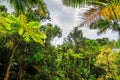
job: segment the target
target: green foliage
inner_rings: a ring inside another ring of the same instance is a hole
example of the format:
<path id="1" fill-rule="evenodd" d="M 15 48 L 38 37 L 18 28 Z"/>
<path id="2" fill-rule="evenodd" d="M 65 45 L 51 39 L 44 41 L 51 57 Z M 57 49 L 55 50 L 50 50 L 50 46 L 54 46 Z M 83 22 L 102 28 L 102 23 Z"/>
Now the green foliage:
<path id="1" fill-rule="evenodd" d="M 75 0 L 77 1 L 69 0 L 62 0 L 63 4 L 67 6 L 76 7 L 78 7 L 84 2 L 86 1 L 80 0 Z"/>
<path id="2" fill-rule="evenodd" d="M 107 31 L 108 29 L 112 29 L 114 31 L 118 31 L 116 32 L 120 33 L 119 20 L 120 16 L 119 11 L 120 13 L 120 5 L 119 7 L 120 3 L 119 0 L 75 0 L 77 1 L 71 0 L 62 0 L 63 4 L 72 7 L 70 6 L 75 7 L 80 7 L 82 3 L 86 3 L 82 5 L 84 5 L 84 8 L 89 8 L 88 7 L 90 8 L 89 9 L 84 12 L 81 12 L 83 13 L 79 15 L 83 17 L 79 17 L 83 20 L 79 21 L 81 22 L 79 26 L 81 27 L 82 26 L 89 25 L 87 26 L 91 29 L 98 29 L 98 36 L 101 33 L 103 33 Z M 91 9 L 89 6 L 87 7 L 85 6 L 87 5 L 91 5 L 94 7 L 92 8 Z"/>
<path id="3" fill-rule="evenodd" d="M 29 22 L 27 21 L 27 17 L 24 15 L 22 14 L 17 17 L 11 16 L 13 15 L 8 15 L 8 17 L 5 17 L 1 15 L 1 29 L 2 27 L 1 31 L 0 29 L 1 33 L 6 33 L 10 34 L 17 33 L 22 37 L 23 37 L 25 41 L 29 42 L 31 39 L 34 40 L 34 41 L 39 43 L 42 44 L 44 43 L 42 39 L 45 39 L 46 37 L 43 33 L 38 30 L 38 28 L 40 28 L 41 27 L 40 22 L 36 21 Z"/>
<path id="4" fill-rule="evenodd" d="M 118 39 L 116 43 L 116 48 L 118 48 L 119 50 L 120 46 L 120 39 Z"/>
<path id="5" fill-rule="evenodd" d="M 60 26 L 50 24 L 49 22 L 46 26 L 42 26 L 41 30 L 45 33 L 48 38 L 50 38 L 50 40 L 51 40 L 56 37 L 61 37 L 62 35 L 62 30 L 58 27 Z"/>
<path id="6" fill-rule="evenodd" d="M 90 25 L 90 29 L 99 29 L 98 32 L 98 34 L 103 33 L 108 29 L 110 28 L 110 23 L 106 20 L 100 19 L 94 22 Z"/>
<path id="7" fill-rule="evenodd" d="M 103 79 L 119 79 L 119 66 L 116 65 L 119 65 L 119 54 L 113 54 L 112 48 L 108 45 L 112 45 L 108 39 L 104 39 L 91 40 L 83 37 L 83 35 L 81 38 L 81 34 L 76 34 L 80 37 L 79 38 L 72 36 L 69 35 L 69 38 L 66 38 L 63 44 L 55 47 L 55 46 L 52 45 L 51 42 L 54 38 L 58 36 L 59 32 L 61 32 L 62 31 L 55 28 L 57 27 L 51 26 L 53 25 L 49 26 L 46 25 L 46 26 L 40 28 L 43 32 L 45 34 L 48 36 L 45 40 L 45 46 L 40 46 L 39 43 L 35 43 L 34 41 L 31 41 L 28 43 L 23 40 L 21 40 L 21 41 L 15 55 L 11 68 L 11 79 L 15 79 L 19 77 L 21 75 L 14 75 L 17 74 L 17 71 L 23 75 L 22 78 L 22 79 L 26 79 L 33 80 L 38 79 L 45 80 L 43 79 L 51 80 L 49 79 L 54 80 L 77 80 L 81 79 L 86 80 L 92 79 L 90 80 Z M 14 24 L 11 25 L 16 25 L 20 24 L 23 26 L 15 29 L 19 31 L 19 36 L 23 36 L 27 30 L 25 26 L 26 25 L 31 29 L 31 28 L 39 31 L 38 23 L 33 23 L 33 22 L 28 26 L 29 22 L 26 21 L 25 18 L 22 18 L 23 20 L 27 22 L 27 24 L 23 24 L 22 23 Z M 15 44 L 13 40 L 9 41 L 10 37 L 8 34 L 8 38 L 4 43 L 7 44 L 3 47 L 4 44 L 1 44 L 1 46 L 0 48 L 2 52 L 5 50 L 3 49 L 12 49 L 14 45 Z M 0 55 L 0 61 L 1 60 L 2 62 L 2 65 L 5 66 L 3 63 L 2 59 L 4 59 L 5 58 L 1 56 L 3 55 Z M 74 30 L 69 33 L 71 34 L 75 33 Z M 78 44 L 74 44 L 75 42 L 76 39 L 78 42 Z M 2 37 L 0 40 L 1 42 L 2 43 L 3 43 Z M 79 30 L 76 30 L 76 33 L 79 33 Z M 74 47 L 79 44 L 80 44 L 80 46 Z M 28 36 L 31 37 L 29 32 Z M 6 53 L 7 55 L 7 52 L 4 52 L 4 55 Z M 108 69 L 108 63 L 110 64 Z M 56 31 L 55 34 L 52 32 Z M 17 35 L 18 37 L 18 32 L 16 32 Z M 110 52 L 110 54 L 108 54 L 106 53 Z M 48 34 L 48 32 L 50 33 L 52 34 Z M 106 56 L 107 54 L 108 56 L 107 58 Z M 31 27 L 34 26 L 35 24 L 35 27 Z M 0 67 L 2 70 L 3 68 Z M 4 74 L 3 70 L 2 73 Z M 17 22 L 16 18 L 14 21 L 16 20 Z M 110 72 L 108 71 L 109 69 L 110 71 Z M 1 54 L 3 54 L 3 53 L 0 53 Z"/>
<path id="8" fill-rule="evenodd" d="M 96 52 L 98 52 L 100 48 L 100 46 L 98 42 L 94 40 L 88 40 L 90 39 L 87 40 L 86 38 L 85 43 L 86 45 L 85 48 L 83 49 L 88 51 L 88 54 L 96 54 Z"/>
<path id="9" fill-rule="evenodd" d="M 19 43 L 18 47 L 17 47 L 14 55 L 12 61 L 10 71 L 10 80 L 17 80 L 15 79 L 24 80 L 116 80 L 114 79 L 119 80 L 120 72 L 120 55 L 118 49 L 119 51 L 119 40 L 117 41 L 109 41 L 109 39 L 105 38 L 93 40 L 85 38 L 83 35 L 82 31 L 77 27 L 74 28 L 68 35 L 64 40 L 63 44 L 55 46 L 51 43 L 56 37 L 60 38 L 62 35 L 62 30 L 56 25 L 49 24 L 42 26 L 40 22 L 38 22 L 44 17 L 47 15 L 45 7 L 46 7 L 43 0 L 28 0 L 24 1 L 18 0 L 17 1 L 11 0 L 7 1 L 9 2 L 14 6 L 16 11 L 15 16 L 10 14 L 6 13 L 6 9 L 4 6 L 0 6 L 0 79 L 1 80 L 4 78 L 8 64 L 11 54 L 18 42 L 20 42 Z M 99 29 L 104 32 L 106 29 L 111 28 L 109 25 L 111 25 L 108 21 L 102 19 L 97 22 L 92 24 L 91 28 L 94 29 Z M 85 3 L 84 1 L 80 0 L 78 0 L 73 3 L 72 4 L 72 0 L 63 0 L 65 5 L 70 5 L 76 7 L 80 6 L 82 4 L 80 3 Z M 113 21 L 112 26 L 112 30 L 119 31 L 119 25 Z M 94 0 L 98 4 L 102 4 L 101 2 L 107 3 L 110 1 L 108 0 L 101 1 L 99 0 Z M 86 2 L 92 2 L 93 0 L 86 0 Z M 33 9 L 33 8 L 37 9 L 35 13 Z M 38 8 L 34 7 L 38 5 Z M 36 16 L 40 16 L 37 19 Z M 42 18 L 41 17 L 40 13 L 41 15 L 42 13 Z M 2 13 L 1 11 L 2 9 L 3 11 Z M 114 44 L 116 44 L 115 48 Z M 20 14 L 23 13 L 25 14 Z"/>
<path id="10" fill-rule="evenodd" d="M 87 5 L 92 5 L 90 4 L 94 5 L 98 5 L 101 6 L 102 5 L 103 6 L 108 3 L 114 3 L 112 2 L 117 3 L 119 3 L 119 1 L 113 0 L 114 1 L 108 0 L 75 0 L 77 1 L 71 0 L 62 0 L 63 4 L 70 7 L 75 7 L 75 8 Z"/>
<path id="11" fill-rule="evenodd" d="M 6 12 L 5 13 L 7 12 L 7 8 L 3 5 L 0 5 L 0 12 L 2 13 Z"/>
<path id="12" fill-rule="evenodd" d="M 90 25 L 90 29 L 98 29 L 98 35 L 102 33 L 105 33 L 107 30 L 112 29 L 114 31 L 120 32 L 119 29 L 120 31 L 119 23 L 115 21 L 114 22 L 110 22 L 106 20 L 102 19 L 98 19 L 98 20 L 94 22 Z"/>
<path id="13" fill-rule="evenodd" d="M 42 15 L 44 15 L 45 16 L 47 11 L 46 10 L 46 6 L 43 0 L 38 1 L 40 0 L 24 0 L 26 1 L 22 0 L 14 0 L 16 1 L 12 0 L 7 0 L 14 8 L 16 12 L 20 14 L 20 13 L 24 13 L 26 10 L 32 8 L 30 9 L 35 8 L 35 5 L 39 6 L 39 9 L 37 10 L 40 10 Z"/>

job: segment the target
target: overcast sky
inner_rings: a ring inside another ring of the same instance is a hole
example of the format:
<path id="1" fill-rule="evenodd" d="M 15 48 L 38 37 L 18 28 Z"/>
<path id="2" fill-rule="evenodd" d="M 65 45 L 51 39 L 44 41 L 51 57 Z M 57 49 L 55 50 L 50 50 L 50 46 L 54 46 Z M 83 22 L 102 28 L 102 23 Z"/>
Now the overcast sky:
<path id="1" fill-rule="evenodd" d="M 47 7 L 50 13 L 51 21 L 50 23 L 58 25 L 62 29 L 63 33 L 63 37 L 66 37 L 71 30 L 76 26 L 77 22 L 77 15 L 79 11 L 79 9 L 75 9 L 73 8 L 67 7 L 63 5 L 62 4 L 61 0 L 44 0 L 47 5 Z M 115 41 L 118 37 L 118 34 L 116 32 L 112 32 L 109 30 L 106 34 L 102 34 L 99 36 L 97 36 L 97 31 L 95 30 L 91 30 L 85 27 L 81 27 L 83 28 L 79 28 L 83 31 L 83 35 L 88 38 L 93 39 L 99 38 L 102 37 L 108 37 L 110 40 L 115 39 Z M 62 43 L 63 38 L 59 39 L 56 38 L 54 44 L 57 44 Z M 6 4 L 7 8 L 8 8 L 8 12 L 11 12 L 14 11 L 10 8 L 8 7 L 10 7 L 9 4 L 3 3 L 1 4 Z"/>
<path id="2" fill-rule="evenodd" d="M 63 33 L 63 37 L 66 37 L 69 32 L 74 28 L 72 27 L 75 27 L 77 23 L 77 15 L 79 11 L 78 10 L 80 9 L 76 9 L 68 7 L 67 7 L 63 5 L 62 4 L 61 0 L 43 0 L 46 2 L 49 12 L 50 10 L 51 23 L 58 24 L 56 25 L 60 26 L 61 29 L 62 27 Z M 88 38 L 93 39 L 104 37 L 107 37 L 111 40 L 115 39 L 115 41 L 118 37 L 118 34 L 115 32 L 111 32 L 111 30 L 110 30 L 106 33 L 105 34 L 101 34 L 99 37 L 97 34 L 97 30 L 91 30 L 86 27 L 81 27 L 83 28 L 79 28 L 83 31 L 83 35 Z M 56 43 L 62 42 L 61 41 L 61 40 L 57 40 Z"/>

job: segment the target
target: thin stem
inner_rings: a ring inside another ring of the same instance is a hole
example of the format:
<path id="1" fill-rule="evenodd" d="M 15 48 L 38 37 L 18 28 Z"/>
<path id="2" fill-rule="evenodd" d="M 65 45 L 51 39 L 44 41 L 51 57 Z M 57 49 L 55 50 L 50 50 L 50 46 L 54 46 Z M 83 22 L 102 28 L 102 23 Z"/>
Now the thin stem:
<path id="1" fill-rule="evenodd" d="M 12 62 L 13 59 L 17 48 L 19 44 L 19 40 L 16 46 L 15 46 L 12 52 L 8 66 L 5 77 L 4 76 L 4 80 L 8 80 L 9 79 L 10 71 L 11 66 Z"/>

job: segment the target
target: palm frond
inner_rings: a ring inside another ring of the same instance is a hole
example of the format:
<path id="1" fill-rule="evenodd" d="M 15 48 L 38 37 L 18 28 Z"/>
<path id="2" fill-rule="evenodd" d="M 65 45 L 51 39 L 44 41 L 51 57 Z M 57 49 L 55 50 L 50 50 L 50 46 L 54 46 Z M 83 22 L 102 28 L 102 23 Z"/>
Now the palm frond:
<path id="1" fill-rule="evenodd" d="M 98 33 L 96 34 L 100 35 L 101 33 L 105 33 L 106 31 L 110 29 L 110 30 L 120 32 L 120 26 L 119 22 L 114 21 L 110 22 L 108 20 L 102 19 L 98 19 L 100 20 L 97 20 L 91 24 L 90 24 L 89 28 L 92 29 L 98 29 Z"/>
<path id="2" fill-rule="evenodd" d="M 62 0 L 62 1 L 65 6 L 76 7 L 80 7 L 82 3 L 84 3 L 85 0 Z"/>
<path id="3" fill-rule="evenodd" d="M 104 5 L 104 7 L 95 7 L 91 8 L 84 12 L 85 13 L 79 14 L 79 15 L 81 19 L 80 22 L 81 22 L 79 26 L 89 25 L 90 24 L 96 20 L 96 19 L 103 18 L 106 20 L 110 21 L 109 22 L 113 21 L 117 21 L 120 20 L 120 5 L 119 7 L 120 3 L 111 3 L 108 5 Z M 83 17 L 80 16 L 81 14 L 82 16 Z"/>
<path id="4" fill-rule="evenodd" d="M 79 26 L 81 26 L 79 27 L 91 24 L 93 22 L 101 17 L 101 14 L 100 9 L 97 8 L 97 7 L 93 7 L 91 8 L 86 11 L 82 13 L 83 12 L 79 12 L 82 14 L 79 14 L 80 18 L 79 16 L 80 22 L 79 20 L 80 24 Z M 81 15 L 81 16 L 80 17 L 80 15 Z"/>
<path id="5" fill-rule="evenodd" d="M 28 3 L 27 0 L 7 0 L 14 8 L 16 12 L 20 13 L 25 11 L 26 10 L 26 6 L 28 6 L 27 3 Z"/>
<path id="6" fill-rule="evenodd" d="M 48 11 L 45 3 L 44 0 L 7 0 L 13 7 L 18 14 L 21 13 L 25 13 L 26 10 L 35 8 L 41 13 L 38 13 L 44 16 L 46 16 L 46 15 Z"/>
<path id="7" fill-rule="evenodd" d="M 111 28 L 111 26 L 109 22 L 108 21 L 103 19 L 100 19 L 94 22 L 90 25 L 90 29 L 98 29 L 98 30 L 97 34 L 100 35 L 101 33 L 105 33 L 107 30 Z"/>

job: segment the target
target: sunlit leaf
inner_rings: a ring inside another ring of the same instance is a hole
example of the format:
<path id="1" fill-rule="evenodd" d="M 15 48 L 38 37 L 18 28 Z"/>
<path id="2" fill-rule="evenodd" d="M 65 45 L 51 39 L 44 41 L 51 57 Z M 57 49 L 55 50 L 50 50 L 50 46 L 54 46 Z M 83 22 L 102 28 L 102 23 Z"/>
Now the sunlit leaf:
<path id="1" fill-rule="evenodd" d="M 31 37 L 34 41 L 39 43 L 43 45 L 44 44 L 43 39 L 42 41 L 38 34 L 34 34 L 36 35 L 32 35 Z"/>
<path id="2" fill-rule="evenodd" d="M 26 31 L 24 35 L 23 33 L 23 37 L 25 41 L 29 42 L 30 41 L 30 37 L 28 33 Z"/>
<path id="3" fill-rule="evenodd" d="M 40 26 L 40 22 L 36 21 L 32 21 L 34 22 L 29 22 L 28 25 L 29 27 L 34 28 L 40 28 L 41 24 Z"/>
<path id="4" fill-rule="evenodd" d="M 44 39 L 48 37 L 43 33 L 39 31 L 40 38 Z"/>
<path id="5" fill-rule="evenodd" d="M 26 24 L 27 26 L 27 17 L 23 14 L 22 14 L 17 17 L 18 22 L 22 25 L 20 26 L 27 27 Z"/>
<path id="6" fill-rule="evenodd" d="M 19 35 L 22 35 L 24 31 L 22 27 L 18 32 Z"/>

